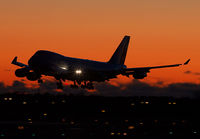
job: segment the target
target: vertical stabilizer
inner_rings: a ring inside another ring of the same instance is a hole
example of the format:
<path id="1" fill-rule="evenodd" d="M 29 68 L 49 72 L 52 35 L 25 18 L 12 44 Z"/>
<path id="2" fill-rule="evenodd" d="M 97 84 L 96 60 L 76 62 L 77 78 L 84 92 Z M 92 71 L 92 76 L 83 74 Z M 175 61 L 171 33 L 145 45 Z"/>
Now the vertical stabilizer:
<path id="1" fill-rule="evenodd" d="M 125 61 L 126 56 L 129 42 L 130 38 L 130 36 L 125 36 L 116 50 L 108 62 L 108 63 L 112 64 L 116 64 L 123 65 Z"/>

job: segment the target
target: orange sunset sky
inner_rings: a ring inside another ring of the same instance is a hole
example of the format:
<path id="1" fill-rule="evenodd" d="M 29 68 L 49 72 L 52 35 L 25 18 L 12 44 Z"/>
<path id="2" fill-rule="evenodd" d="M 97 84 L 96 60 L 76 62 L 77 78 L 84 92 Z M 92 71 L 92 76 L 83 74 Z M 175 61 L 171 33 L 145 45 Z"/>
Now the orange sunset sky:
<path id="1" fill-rule="evenodd" d="M 152 83 L 163 81 L 166 83 L 185 82 L 200 83 L 200 77 L 197 72 L 200 72 L 200 55 L 200 0 L 69 0 L 0 0 L 0 7 L 0 80 L 6 84 L 11 84 L 13 80 L 21 80 L 15 77 L 14 72 L 17 67 L 10 64 L 14 56 L 18 56 L 19 61 L 26 63 L 28 60 L 37 50 L 42 49 L 53 51 L 67 56 L 90 59 L 100 61 L 107 61 L 111 56 L 122 39 L 126 35 L 130 35 L 131 39 L 125 64 L 129 67 L 150 66 L 154 66 L 168 64 L 184 63 L 190 57 L 192 62 L 186 66 L 175 68 L 161 69 L 153 70 L 144 81 Z M 121 77 L 117 80 L 123 82 L 131 80 L 131 79 Z M 190 71 L 195 74 L 185 74 L 184 71 Z"/>

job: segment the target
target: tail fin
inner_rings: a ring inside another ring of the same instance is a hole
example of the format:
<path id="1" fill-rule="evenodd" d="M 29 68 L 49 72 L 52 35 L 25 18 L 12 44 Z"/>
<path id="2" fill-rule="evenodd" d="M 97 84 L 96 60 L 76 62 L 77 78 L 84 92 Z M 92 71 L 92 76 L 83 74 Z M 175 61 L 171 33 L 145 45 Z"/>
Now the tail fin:
<path id="1" fill-rule="evenodd" d="M 118 47 L 115 52 L 112 56 L 108 62 L 108 63 L 112 64 L 116 64 L 123 65 L 125 61 L 127 51 L 130 38 L 130 36 L 125 36 Z"/>

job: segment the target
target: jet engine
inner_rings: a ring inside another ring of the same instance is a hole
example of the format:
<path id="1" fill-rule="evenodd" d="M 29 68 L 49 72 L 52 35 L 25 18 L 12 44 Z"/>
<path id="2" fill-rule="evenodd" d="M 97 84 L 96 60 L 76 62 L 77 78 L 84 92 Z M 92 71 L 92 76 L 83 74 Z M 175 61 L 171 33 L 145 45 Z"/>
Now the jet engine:
<path id="1" fill-rule="evenodd" d="M 27 79 L 31 81 L 35 81 L 39 79 L 40 79 L 40 75 L 36 74 L 38 73 L 33 72 L 29 72 L 26 76 Z"/>
<path id="2" fill-rule="evenodd" d="M 134 72 L 133 75 L 134 79 L 142 79 L 146 77 L 147 77 L 147 72 Z"/>
<path id="3" fill-rule="evenodd" d="M 22 69 L 18 69 L 15 71 L 15 75 L 18 77 L 25 77 L 28 73 L 30 71 L 25 68 L 20 68 Z"/>

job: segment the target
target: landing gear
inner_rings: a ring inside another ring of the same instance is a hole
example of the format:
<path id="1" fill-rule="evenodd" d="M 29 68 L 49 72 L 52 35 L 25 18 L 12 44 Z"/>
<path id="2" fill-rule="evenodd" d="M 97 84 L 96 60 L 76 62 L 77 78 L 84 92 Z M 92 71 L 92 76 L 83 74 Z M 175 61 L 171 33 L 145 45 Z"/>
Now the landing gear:
<path id="1" fill-rule="evenodd" d="M 57 89 L 63 89 L 63 85 L 61 80 L 60 79 L 57 83 Z"/>
<path id="2" fill-rule="evenodd" d="M 85 80 L 84 83 L 85 84 L 80 84 L 83 82 L 80 81 L 76 81 L 75 79 L 74 84 L 70 85 L 71 88 L 76 88 L 74 89 L 79 88 L 79 86 L 84 89 L 89 89 L 90 90 L 94 89 L 93 83 L 92 82 L 88 82 L 88 84 Z M 56 79 L 58 80 L 57 85 L 57 89 L 63 89 L 63 87 L 62 80 L 60 79 Z M 38 83 L 42 83 L 42 79 L 41 81 L 39 78 Z"/>
<path id="3" fill-rule="evenodd" d="M 70 85 L 71 88 L 78 88 L 78 86 L 76 85 Z"/>
<path id="4" fill-rule="evenodd" d="M 41 75 L 40 75 L 35 72 L 28 72 L 26 76 L 27 79 L 31 81 L 38 81 L 36 80 L 40 79 Z"/>
<path id="5" fill-rule="evenodd" d="M 84 81 L 84 84 L 81 84 L 81 81 L 74 81 L 74 84 L 73 85 L 70 85 L 71 88 L 78 88 L 79 86 L 78 85 L 80 85 L 81 88 L 83 88 L 83 89 L 88 89 L 91 90 L 94 89 L 94 87 L 92 82 L 88 82 L 88 83 L 86 81 Z M 76 84 L 76 83 L 78 83 Z M 77 85 L 77 84 L 79 84 Z"/>
<path id="6" fill-rule="evenodd" d="M 41 84 L 43 83 L 43 80 L 42 79 L 38 79 L 38 83 Z"/>
<path id="7" fill-rule="evenodd" d="M 81 85 L 81 81 L 79 80 L 75 81 L 79 84 L 77 85 Z M 74 83 L 75 85 L 75 82 Z"/>
<path id="8" fill-rule="evenodd" d="M 78 88 L 78 85 L 76 85 L 76 81 L 75 80 L 73 85 L 70 85 L 71 88 Z"/>
<path id="9" fill-rule="evenodd" d="M 93 83 L 91 82 L 87 82 L 89 83 L 84 82 L 84 85 L 81 85 L 81 88 L 85 89 L 85 88 L 90 90 L 94 89 Z"/>
<path id="10" fill-rule="evenodd" d="M 87 84 L 87 89 L 93 90 L 94 88 L 93 84 L 94 83 L 90 82 L 88 83 Z"/>
<path id="11" fill-rule="evenodd" d="M 85 89 L 87 85 L 86 81 L 83 82 L 85 83 L 81 85 L 81 88 Z"/>

